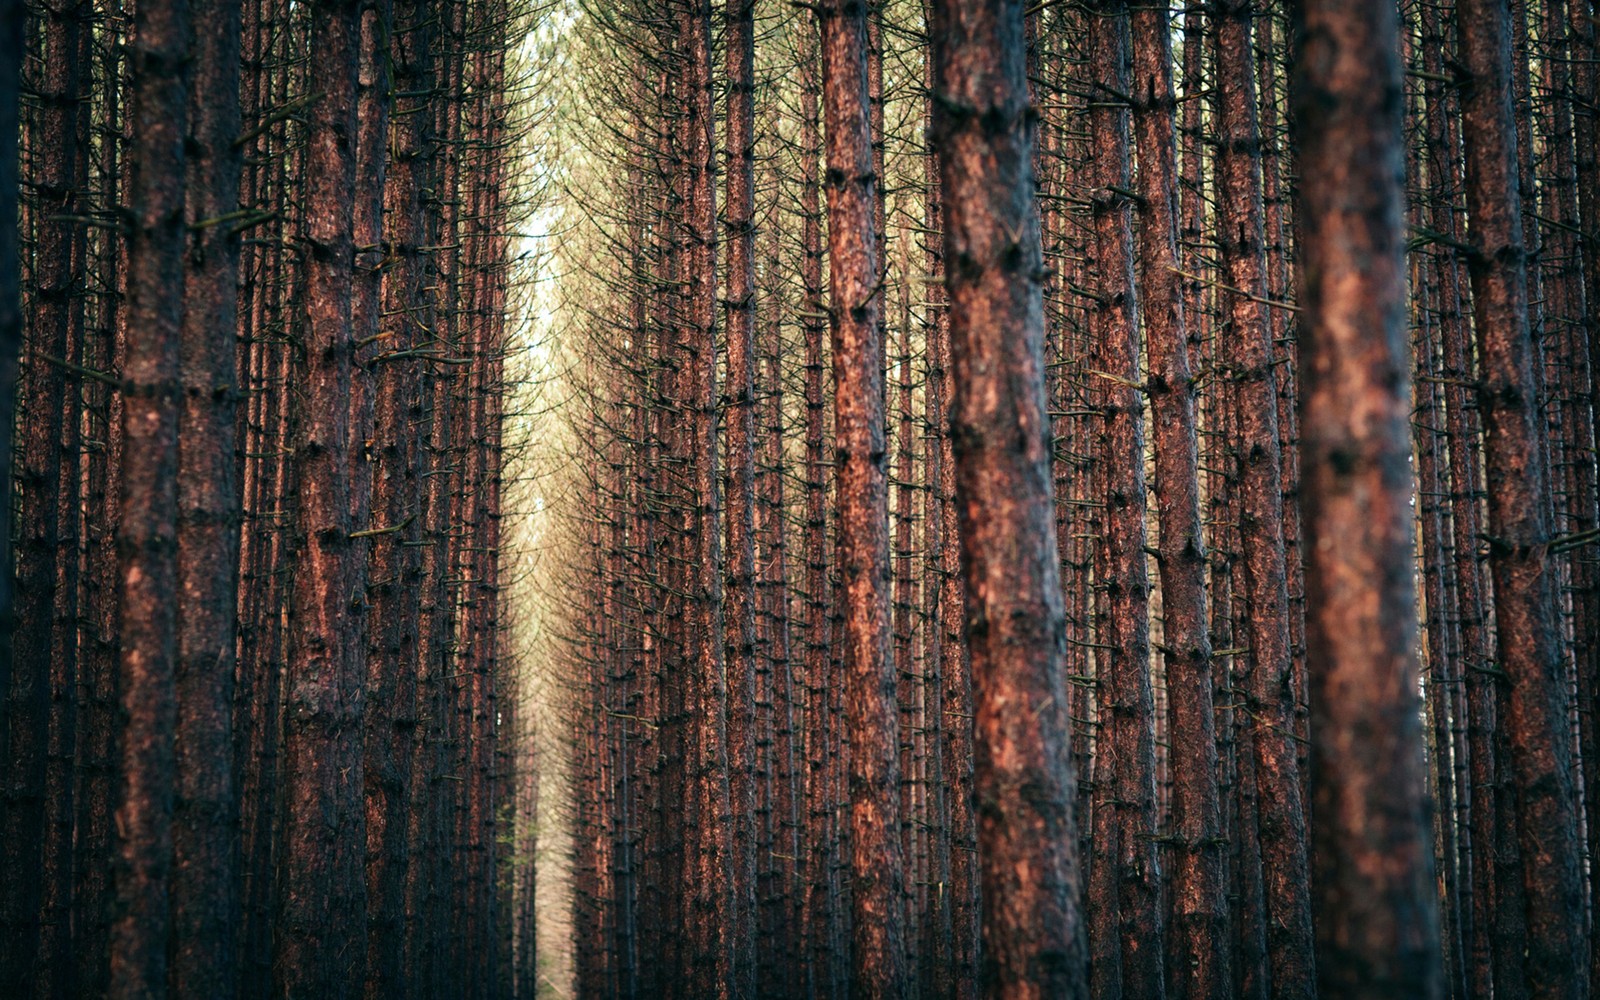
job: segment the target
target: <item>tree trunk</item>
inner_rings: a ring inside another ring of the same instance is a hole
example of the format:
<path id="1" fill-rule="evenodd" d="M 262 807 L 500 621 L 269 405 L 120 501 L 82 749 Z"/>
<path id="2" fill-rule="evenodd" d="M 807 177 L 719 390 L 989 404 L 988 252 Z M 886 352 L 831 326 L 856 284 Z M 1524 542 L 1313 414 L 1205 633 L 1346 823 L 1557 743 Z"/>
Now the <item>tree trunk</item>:
<path id="1" fill-rule="evenodd" d="M 953 425 L 975 701 L 975 790 L 983 890 L 984 991 L 994 997 L 1085 997 L 1087 990 L 1077 851 L 1064 655 L 1065 629 L 1050 486 L 1050 425 L 1044 396 L 1042 274 L 1037 216 L 1032 207 L 1031 116 L 1023 70 L 1023 10 L 1021 2 L 990 4 L 941 0 L 933 5 L 938 115 L 932 135 L 941 153 L 952 359 L 957 389 Z"/>
<path id="2" fill-rule="evenodd" d="M 1170 28 L 1164 12 L 1142 6 L 1131 13 L 1133 61 L 1133 123 L 1139 163 L 1137 212 L 1139 272 L 1149 368 L 1146 390 L 1150 399 L 1159 536 L 1158 545 L 1166 683 L 1171 716 L 1173 894 L 1169 980 L 1179 998 L 1222 1000 L 1233 995 L 1221 835 L 1209 617 L 1205 583 L 1207 556 L 1200 517 L 1195 396 L 1177 252 L 1178 200 Z"/>
<path id="3" fill-rule="evenodd" d="M 239 208 L 240 152 L 240 10 L 237 4 L 204 4 L 195 11 L 189 102 L 187 180 L 188 265 L 185 275 L 180 370 L 183 398 L 178 417 L 178 580 L 176 784 L 173 833 L 176 864 L 172 878 L 173 988 L 177 994 L 229 998 L 237 987 L 238 798 L 233 766 L 232 708 L 235 664 L 240 500 L 236 478 L 237 329 L 239 232 L 224 219 Z"/>
<path id="4" fill-rule="evenodd" d="M 1546 505 L 1548 476 L 1534 370 L 1538 360 L 1530 337 L 1516 135 L 1511 109 L 1510 20 L 1505 0 L 1460 0 L 1456 18 L 1462 64 L 1468 76 L 1462 96 L 1467 200 L 1473 247 L 1468 259 L 1478 351 L 1482 369 L 1477 405 L 1485 426 L 1491 545 L 1489 556 L 1501 666 L 1511 681 L 1504 723 L 1520 808 L 1516 819 L 1527 910 L 1527 951 L 1523 964 L 1530 996 L 1542 999 L 1587 997 L 1588 939 L 1582 922 L 1571 919 L 1583 907 L 1576 793 L 1567 736 L 1569 700 L 1558 647 L 1554 569 L 1549 556 L 1550 525 Z"/>
<path id="5" fill-rule="evenodd" d="M 1439 997 L 1443 992 L 1438 920 L 1425 815 L 1421 721 L 1417 701 L 1416 631 L 1409 443 L 1403 214 L 1405 198 L 1401 124 L 1403 99 L 1397 11 L 1381 0 L 1306 0 L 1297 10 L 1293 122 L 1300 152 L 1299 223 L 1302 236 L 1301 453 L 1306 486 L 1307 612 L 1319 987 L 1324 996 Z"/>
<path id="6" fill-rule="evenodd" d="M 363 770 L 360 750 L 364 689 L 358 610 L 361 573 L 350 521 L 351 444 L 349 410 L 352 374 L 353 224 L 360 16 L 358 0 L 321 0 L 310 9 L 310 75 L 324 94 L 310 110 L 306 167 L 304 397 L 294 448 L 298 571 L 292 587 L 290 643 L 286 676 L 284 870 L 280 879 L 274 978 L 279 993 L 347 997 L 364 981 L 365 947 L 363 922 L 350 917 L 365 910 L 366 894 L 361 872 L 365 835 L 362 802 Z"/>
<path id="7" fill-rule="evenodd" d="M 849 836 L 852 909 L 851 990 L 860 997 L 899 997 L 907 989 L 902 924 L 904 877 L 898 829 L 899 769 L 894 670 L 889 651 L 889 553 L 887 519 L 887 450 L 878 249 L 875 221 L 878 179 L 874 171 L 867 66 L 867 7 L 857 0 L 820 5 L 830 281 L 830 323 L 835 389 L 835 438 L 840 524 L 838 562 L 844 596 L 843 623 L 845 726 L 849 742 Z"/>
<path id="8" fill-rule="evenodd" d="M 1154 705 L 1149 672 L 1150 656 L 1143 400 L 1140 387 L 1139 300 L 1135 285 L 1130 209 L 1130 186 L 1128 18 L 1122 0 L 1103 0 L 1089 12 L 1090 128 L 1093 135 L 1093 240 L 1088 332 L 1092 348 L 1090 379 L 1097 379 L 1099 460 L 1104 508 L 1095 569 L 1103 603 L 1096 630 L 1101 762 L 1097 763 L 1095 786 L 1096 834 L 1091 879 L 1091 986 L 1098 997 L 1163 997 L 1165 987 L 1160 872 L 1155 851 Z"/>
<path id="9" fill-rule="evenodd" d="M 60 781 L 73 756 L 69 734 L 60 730 L 75 687 L 73 616 L 67 574 L 75 571 L 76 492 L 63 489 L 76 483 L 76 412 L 67 367 L 81 338 L 80 183 L 82 148 L 78 113 L 84 87 L 82 10 L 71 0 L 44 6 L 37 16 L 37 63 L 24 83 L 38 100 L 27 129 L 32 225 L 28 285 L 26 347 L 28 358 L 22 373 L 20 405 L 5 412 L 28 432 L 12 439 L 19 452 L 9 487 L 15 494 L 17 559 L 4 570 L 14 572 L 15 630 L 7 681 L 3 748 L 7 762 L 0 826 L 5 875 L 0 876 L 0 983 L 17 989 L 58 986 L 39 964 L 53 946 L 40 923 L 64 924 L 66 914 L 44 913 L 60 899 L 58 854 L 71 835 L 58 827 L 72 792 Z"/>
<path id="10" fill-rule="evenodd" d="M 806 758 L 807 876 L 804 935 L 809 969 L 808 995 L 829 992 L 835 963 L 843 960 L 831 946 L 839 919 L 832 884 L 836 867 L 834 821 L 828 798 L 827 770 L 831 731 L 827 697 L 837 680 L 831 676 L 831 627 L 828 611 L 832 604 L 827 542 L 826 411 L 824 384 L 825 317 L 821 177 L 821 139 L 818 126 L 820 88 L 817 27 L 804 18 L 800 66 L 801 247 L 802 333 L 804 344 L 804 574 L 805 616 L 804 671 L 807 696 L 805 715 Z"/>
<path id="11" fill-rule="evenodd" d="M 174 597 L 178 576 L 176 545 L 180 349 L 183 315 L 184 192 L 190 13 L 184 0 L 158 0 L 138 6 L 131 58 L 133 136 L 128 155 L 130 170 L 129 335 L 124 366 L 124 462 L 118 546 L 121 569 L 121 705 L 124 719 L 118 746 L 124 785 L 118 812 L 110 996 L 131 998 L 165 994 L 168 974 L 169 892 L 173 842 L 176 617 Z"/>
<path id="12" fill-rule="evenodd" d="M 433 148 L 427 98 L 412 96 L 394 110 L 385 178 L 383 244 L 390 265 L 382 276 L 380 301 L 388 332 L 383 351 L 369 363 L 375 368 L 371 513 L 375 528 L 390 533 L 373 538 L 369 557 L 367 683 L 371 698 L 366 719 L 364 772 L 365 789 L 368 962 L 367 996 L 373 1000 L 407 995 L 403 945 L 407 939 L 405 885 L 411 860 L 406 819 L 412 808 L 412 745 L 418 725 L 416 658 L 422 598 L 420 505 L 426 498 L 418 467 L 422 459 L 418 429 L 424 363 L 407 353 L 426 349 L 431 325 L 424 279 L 423 247 L 427 241 L 422 199 L 430 175 L 427 159 Z M 411 95 L 427 94 L 433 79 L 431 6 L 424 0 L 402 0 L 392 15 L 398 30 L 391 42 L 395 92 Z"/>
<path id="13" fill-rule="evenodd" d="M 1229 289 L 1224 292 L 1231 342 L 1226 354 L 1237 394 L 1240 536 L 1249 652 L 1241 659 L 1257 786 L 1256 813 L 1267 915 L 1267 946 L 1273 996 L 1294 1000 L 1315 996 L 1315 978 L 1305 823 L 1295 741 L 1282 485 L 1273 346 L 1265 299 L 1263 203 L 1251 19 L 1256 15 L 1253 0 L 1226 0 L 1213 10 L 1216 33 L 1216 121 L 1218 148 L 1219 243 Z"/>
<path id="14" fill-rule="evenodd" d="M 756 765 L 755 678 L 757 596 L 754 543 L 755 501 L 755 420 L 754 337 L 756 320 L 754 182 L 754 0 L 726 0 L 726 29 L 728 93 L 727 132 L 727 230 L 726 359 L 728 407 L 725 432 L 729 469 L 727 533 L 728 581 L 726 616 L 727 640 L 726 654 L 729 715 L 727 751 L 734 824 L 730 861 L 735 922 L 732 930 L 732 992 L 739 996 L 755 996 Z"/>

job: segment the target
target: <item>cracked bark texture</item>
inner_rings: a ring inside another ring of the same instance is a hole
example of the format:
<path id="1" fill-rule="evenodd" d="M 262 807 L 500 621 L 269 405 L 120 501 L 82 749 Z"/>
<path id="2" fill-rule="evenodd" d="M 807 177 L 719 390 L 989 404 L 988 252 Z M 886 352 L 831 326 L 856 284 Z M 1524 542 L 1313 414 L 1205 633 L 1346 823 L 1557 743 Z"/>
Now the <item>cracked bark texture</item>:
<path id="1" fill-rule="evenodd" d="M 1042 264 L 1031 155 L 1034 119 L 1024 74 L 1024 13 L 1021 1 L 940 0 L 934 4 L 932 29 L 936 64 L 934 140 L 942 162 L 945 272 L 949 301 L 954 393 L 952 423 L 974 697 L 974 792 L 982 889 L 982 992 L 991 997 L 1084 997 L 1086 948 L 1080 894 L 1065 666 L 1065 622 L 1055 541 L 1050 462 L 1050 422 L 1044 394 Z"/>
<path id="2" fill-rule="evenodd" d="M 362 987 L 366 953 L 364 924 L 345 915 L 365 911 L 362 731 L 365 682 L 358 612 L 362 574 L 352 536 L 350 399 L 352 390 L 355 172 L 358 136 L 357 97 L 361 6 L 358 0 L 320 0 L 311 7 L 311 76 L 324 91 L 309 113 L 305 182 L 308 212 L 305 221 L 303 394 L 294 441 L 294 508 L 298 565 L 288 609 L 291 624 L 285 685 L 283 875 L 280 881 L 275 950 L 275 990 L 281 995 L 349 996 Z"/>
<path id="3" fill-rule="evenodd" d="M 173 598 L 177 581 L 176 541 L 180 338 L 182 322 L 185 151 L 191 11 L 184 0 L 142 3 L 136 13 L 131 61 L 132 107 L 129 261 L 128 339 L 123 372 L 125 448 L 118 547 L 121 597 L 120 697 L 123 719 L 118 746 L 124 782 L 116 823 L 109 996 L 133 998 L 164 994 L 167 986 L 174 766 L 176 619 Z"/>
<path id="4" fill-rule="evenodd" d="M 851 994 L 862 998 L 903 996 L 908 989 L 903 940 L 904 871 L 899 832 L 900 776 L 894 666 L 890 654 L 890 570 L 887 513 L 887 453 L 879 247 L 876 231 L 878 178 L 874 165 L 869 92 L 867 3 L 847 0 L 817 7 L 822 47 L 822 80 L 830 290 L 829 309 L 834 378 L 835 456 L 838 491 L 839 543 L 836 561 L 840 574 L 846 734 L 848 738 L 849 839 L 852 919 Z"/>
<path id="5" fill-rule="evenodd" d="M 1165 669 L 1171 729 L 1172 813 L 1170 836 L 1173 855 L 1168 981 L 1177 997 L 1222 999 L 1233 995 L 1220 818 L 1217 746 L 1206 577 L 1207 556 L 1200 514 L 1195 386 L 1190 364 L 1188 327 L 1178 269 L 1178 185 L 1171 35 L 1166 11 L 1142 6 L 1131 12 L 1132 76 L 1132 119 L 1139 166 L 1137 188 L 1138 274 L 1148 362 L 1146 385 L 1151 414 L 1158 535 L 1157 561 L 1161 593 Z"/>
<path id="6" fill-rule="evenodd" d="M 1271 320 L 1268 312 L 1260 129 L 1252 39 L 1257 7 L 1253 0 L 1222 0 L 1210 10 L 1215 40 L 1214 112 L 1217 137 L 1218 240 L 1226 285 L 1221 291 L 1226 341 L 1223 356 L 1236 402 L 1237 431 L 1230 441 L 1237 468 L 1241 593 L 1249 609 L 1245 624 L 1248 651 L 1235 660 L 1253 755 L 1256 788 L 1255 809 L 1266 916 L 1266 941 L 1271 995 L 1289 1000 L 1307 1000 L 1316 994 L 1305 819 L 1294 729 L 1294 707 L 1277 390 Z"/>
<path id="7" fill-rule="evenodd" d="M 1509 749 L 1526 911 L 1526 950 L 1522 962 L 1528 995 L 1539 1000 L 1587 997 L 1588 936 L 1582 922 L 1570 918 L 1583 907 L 1578 805 L 1568 734 L 1569 699 L 1557 634 L 1556 568 L 1550 557 L 1549 473 L 1535 371 L 1540 362 L 1530 331 L 1528 284 L 1522 216 L 1523 194 L 1518 177 L 1518 138 L 1512 112 L 1511 19 L 1506 0 L 1460 0 L 1456 18 L 1460 60 L 1466 75 L 1461 95 L 1469 241 L 1468 264 L 1480 374 L 1477 403 L 1485 434 L 1485 477 L 1489 487 L 1489 560 L 1501 665 L 1510 685 L 1502 717 Z"/>

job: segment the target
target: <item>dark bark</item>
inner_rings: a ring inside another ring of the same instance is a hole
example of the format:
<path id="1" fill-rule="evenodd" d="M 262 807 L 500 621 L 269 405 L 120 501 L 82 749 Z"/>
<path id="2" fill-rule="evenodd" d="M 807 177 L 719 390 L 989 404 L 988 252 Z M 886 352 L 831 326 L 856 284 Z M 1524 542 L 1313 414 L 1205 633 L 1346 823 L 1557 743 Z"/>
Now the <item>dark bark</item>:
<path id="1" fill-rule="evenodd" d="M 1460 59 L 1467 76 L 1462 93 L 1467 202 L 1473 247 L 1468 259 L 1481 378 L 1477 406 L 1484 422 L 1495 617 L 1500 642 L 1499 661 L 1510 681 L 1504 721 L 1518 806 L 1516 817 L 1527 918 L 1527 950 L 1523 963 L 1530 997 L 1586 997 L 1587 935 L 1583 924 L 1570 919 L 1582 906 L 1577 804 L 1568 740 L 1568 697 L 1557 640 L 1555 569 L 1549 556 L 1550 524 L 1546 503 L 1548 476 L 1535 374 L 1537 357 L 1530 334 L 1516 135 L 1511 106 L 1510 17 L 1502 0 L 1463 0 L 1456 9 Z"/>
<path id="2" fill-rule="evenodd" d="M 807 771 L 806 782 L 808 854 L 804 936 L 810 972 L 807 996 L 831 990 L 834 963 L 843 960 L 831 946 L 840 917 L 833 888 L 837 844 L 827 782 L 828 751 L 833 736 L 827 705 L 828 690 L 837 682 L 831 674 L 832 629 L 827 610 L 832 606 L 832 582 L 828 572 L 826 446 L 828 437 L 824 383 L 825 319 L 821 175 L 819 40 L 814 23 L 808 17 L 800 29 L 805 35 L 800 54 L 801 89 L 800 114 L 802 336 L 804 343 L 804 555 L 805 637 L 804 672 L 807 694 L 805 717 Z"/>
<path id="3" fill-rule="evenodd" d="M 755 265 L 754 0 L 727 0 L 725 37 L 727 48 L 728 107 L 726 132 L 727 186 L 726 224 L 727 229 L 726 356 L 727 385 L 726 442 L 728 465 L 726 659 L 729 713 L 727 751 L 734 825 L 730 868 L 733 898 L 731 991 L 738 996 L 755 996 L 756 816 L 756 620 L 757 604 L 755 554 L 755 415 L 754 340 L 756 313 Z"/>
<path id="4" fill-rule="evenodd" d="M 1032 204 L 1032 121 L 1023 70 L 1023 4 L 935 3 L 933 29 L 939 114 L 932 132 L 942 160 L 946 268 L 955 387 L 953 426 L 975 708 L 975 793 L 983 889 L 983 989 L 990 997 L 1086 996 L 1085 951 L 1072 805 L 1074 794 L 1064 668 L 1065 628 L 1052 510 L 1049 457 L 1050 425 L 1044 396 L 1042 280 L 1038 223 Z"/>
<path id="5" fill-rule="evenodd" d="M 422 585 L 419 508 L 425 497 L 420 475 L 421 383 L 425 370 L 421 360 L 407 353 L 427 349 L 431 319 L 424 284 L 426 234 L 422 193 L 429 179 L 428 157 L 433 148 L 426 98 L 412 96 L 394 110 L 385 175 L 383 244 L 389 264 L 382 277 L 381 312 L 389 317 L 383 353 L 372 359 L 375 383 L 371 514 L 374 528 L 388 532 L 371 543 L 368 570 L 367 682 L 369 698 L 364 755 L 368 912 L 368 997 L 405 996 L 406 884 L 409 869 L 408 816 L 413 809 L 412 746 L 418 726 L 416 663 Z M 432 6 L 415 0 L 397 5 L 392 18 L 399 27 L 390 43 L 394 92 L 409 95 L 426 95 L 432 80 Z"/>
<path id="6" fill-rule="evenodd" d="M 177 492 L 180 349 L 183 315 L 184 192 L 191 11 L 183 0 L 156 1 L 137 6 L 131 55 L 132 137 L 129 148 L 131 222 L 128 281 L 128 339 L 123 371 L 125 453 L 122 474 L 122 517 L 117 536 L 121 581 L 121 706 L 124 718 L 118 744 L 124 791 L 118 808 L 109 996 L 128 998 L 164 995 L 167 986 L 170 915 L 168 899 L 173 843 L 176 614 L 178 496 Z"/>
<path id="7" fill-rule="evenodd" d="M 955 917 L 958 907 L 953 897 L 952 798 L 945 764 L 952 727 L 945 708 L 945 660 L 951 650 L 947 645 L 944 601 L 947 521 L 953 513 L 953 498 L 944 493 L 944 459 L 949 439 L 944 385 L 947 375 L 948 322 L 943 300 L 942 224 L 939 160 L 930 144 L 924 155 L 924 260 L 927 273 L 922 331 L 925 346 L 923 500 L 923 639 L 925 710 L 928 745 L 928 837 L 930 844 L 930 878 L 940 890 L 932 899 L 933 912 L 927 924 L 929 962 L 924 965 L 923 993 L 933 996 L 971 997 L 977 933 L 956 936 Z M 924 81 L 929 93 L 925 108 L 925 127 L 931 126 L 934 117 L 933 88 L 935 69 L 930 51 L 924 58 Z M 964 955 L 955 950 L 963 945 L 970 950 Z M 975 919 L 968 927 L 976 931 Z"/>
<path id="8" fill-rule="evenodd" d="M 716 428 L 717 371 L 716 356 L 716 193 L 710 0 L 685 0 L 677 13 L 682 46 L 683 155 L 683 326 L 680 331 L 683 362 L 679 399 L 688 411 L 684 453 L 688 461 L 685 529 L 689 550 L 686 664 L 689 674 L 694 801 L 699 823 L 689 829 L 696 842 L 688 854 L 687 884 L 694 886 L 690 930 L 693 952 L 690 988 L 703 995 L 727 996 L 733 991 L 733 941 L 742 936 L 743 911 L 736 909 L 732 874 L 734 822 L 729 803 L 729 761 L 726 737 L 728 690 L 724 671 L 720 509 L 721 505 Z"/>
<path id="9" fill-rule="evenodd" d="M 12 636 L 15 630 L 12 532 L 14 487 L 12 481 L 16 400 L 22 338 L 19 203 L 19 117 L 26 3 L 22 0 L 7 0 L 0 8 L 0 485 L 0 550 L 0 694 L 10 695 L 13 666 Z M 9 747 L 9 711 L 0 712 L 0 747 Z"/>
<path id="10" fill-rule="evenodd" d="M 1138 188 L 1139 284 L 1145 323 L 1157 509 L 1165 675 L 1171 722 L 1172 768 L 1172 914 L 1169 979 L 1178 997 L 1220 999 L 1233 995 L 1221 837 L 1211 651 L 1205 574 L 1208 559 L 1200 517 L 1195 387 L 1189 357 L 1189 331 L 1177 269 L 1178 193 L 1170 31 L 1164 11 L 1141 7 L 1131 14 L 1133 61 L 1133 123 L 1139 161 Z"/>
<path id="11" fill-rule="evenodd" d="M 59 824 L 70 815 L 71 790 L 61 784 L 72 757 L 69 708 L 75 684 L 72 575 L 75 571 L 75 520 L 76 422 L 67 367 L 81 341 L 82 311 L 80 163 L 87 155 L 79 128 L 79 103 L 84 91 L 82 8 L 69 1 L 43 6 L 36 15 L 36 65 L 25 82 L 39 104 L 27 124 L 31 220 L 22 220 L 22 229 L 32 238 L 26 337 L 27 363 L 22 371 L 20 404 L 5 412 L 28 431 L 12 439 L 17 461 L 8 488 L 13 492 L 17 550 L 13 577 L 16 623 L 5 680 L 5 773 L 0 832 L 4 845 L 4 875 L 0 882 L 0 983 L 19 991 L 57 986 L 39 962 L 56 949 L 51 937 L 67 916 L 61 911 L 60 853 L 71 837 Z"/>
<path id="12" fill-rule="evenodd" d="M 1096 765 L 1094 857 L 1090 875 L 1091 987 L 1097 997 L 1137 996 L 1161 998 L 1165 990 L 1160 872 L 1155 851 L 1155 801 L 1154 712 L 1150 667 L 1144 428 L 1140 372 L 1139 299 L 1135 286 L 1129 191 L 1131 187 L 1128 95 L 1130 62 L 1127 7 L 1118 0 L 1105 0 L 1089 10 L 1088 41 L 1092 86 L 1089 117 L 1093 146 L 1092 240 L 1088 334 L 1092 347 L 1090 361 L 1100 415 L 1097 429 L 1102 521 L 1095 566 L 1100 602 L 1096 623 L 1100 758 Z"/>
<path id="13" fill-rule="evenodd" d="M 186 218 L 188 229 L 179 378 L 183 394 L 178 420 L 177 569 L 180 600 L 177 623 L 174 851 L 176 859 L 171 886 L 173 950 L 172 989 L 179 995 L 230 997 L 237 987 L 238 800 L 232 753 L 240 498 L 236 473 L 235 430 L 237 391 L 236 331 L 239 232 L 225 220 L 239 209 L 240 155 L 240 10 L 238 4 L 218 3 L 195 8 L 189 101 Z"/>
<path id="14" fill-rule="evenodd" d="M 860 997 L 899 997 L 906 991 L 902 905 L 904 877 L 898 830 L 899 769 L 894 670 L 889 650 L 889 565 L 884 371 L 882 361 L 882 299 L 875 218 L 878 181 L 874 168 L 869 108 L 867 5 L 855 0 L 820 6 L 830 291 L 829 310 L 834 376 L 835 445 L 839 520 L 838 566 L 843 594 L 844 723 L 849 744 L 849 839 L 852 912 L 851 989 Z"/>
<path id="15" fill-rule="evenodd" d="M 1299 219 L 1302 242 L 1301 450 L 1306 489 L 1308 658 L 1319 986 L 1323 996 L 1436 997 L 1443 994 L 1438 917 L 1424 802 L 1423 740 L 1418 709 L 1412 519 L 1405 302 L 1401 64 L 1396 10 L 1380 0 L 1304 0 L 1297 8 L 1293 122 L 1300 155 Z"/>
<path id="16" fill-rule="evenodd" d="M 1239 532 L 1243 596 L 1248 603 L 1248 653 L 1239 660 L 1253 748 L 1261 867 L 1267 913 L 1267 947 L 1273 996 L 1295 999 L 1314 996 L 1315 980 L 1305 823 L 1294 731 L 1294 708 L 1277 393 L 1270 319 L 1264 301 L 1266 291 L 1260 135 L 1251 37 L 1255 6 L 1251 0 L 1227 0 L 1212 11 L 1216 34 L 1215 101 L 1218 154 L 1219 241 L 1227 283 L 1223 301 L 1229 322 L 1227 359 L 1237 397 L 1238 434 L 1233 443 L 1238 470 Z"/>
<path id="17" fill-rule="evenodd" d="M 274 981 L 280 995 L 348 996 L 364 982 L 365 947 L 363 922 L 350 917 L 365 910 L 366 894 L 361 872 L 365 839 L 362 794 L 361 726 L 365 698 L 358 587 L 362 576 L 350 518 L 351 447 L 349 398 L 351 394 L 354 188 L 358 136 L 357 103 L 361 5 L 355 0 L 326 0 L 310 8 L 310 76 L 323 95 L 310 109 L 305 170 L 306 240 L 303 354 L 304 388 L 294 446 L 297 571 L 292 588 L 290 641 L 285 686 L 284 869 L 278 888 Z"/>

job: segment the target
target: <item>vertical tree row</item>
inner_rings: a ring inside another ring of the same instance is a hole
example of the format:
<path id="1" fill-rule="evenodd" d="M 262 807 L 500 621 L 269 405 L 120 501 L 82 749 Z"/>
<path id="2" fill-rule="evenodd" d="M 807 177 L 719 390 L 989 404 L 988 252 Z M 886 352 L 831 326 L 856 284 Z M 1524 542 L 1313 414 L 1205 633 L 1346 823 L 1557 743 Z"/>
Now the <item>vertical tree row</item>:
<path id="1" fill-rule="evenodd" d="M 1482 7 L 1226 3 L 1196 9 L 836 2 L 798 8 L 741 0 L 701 51 L 707 8 L 584 5 L 581 66 L 628 64 L 621 79 L 586 71 L 567 126 L 583 154 L 568 160 L 571 277 L 559 291 L 582 416 L 572 422 L 576 497 L 605 497 L 612 534 L 595 547 L 582 501 L 545 599 L 575 626 L 556 645 L 582 783 L 574 816 L 580 933 L 585 993 L 649 992 L 628 970 L 658 969 L 661 992 L 963 996 L 1010 987 L 1106 996 L 1330 996 L 1372 982 L 1397 995 L 1582 995 L 1590 898 L 1580 871 L 1595 751 L 1592 677 L 1593 405 L 1585 302 L 1592 302 L 1592 11 L 1564 0 Z M 724 150 L 723 252 L 708 258 L 705 149 Z M 639 662 L 596 688 L 597 658 Z M 1516 228 L 1539 227 L 1536 263 Z"/>
<path id="2" fill-rule="evenodd" d="M 21 996 L 428 995 L 500 992 L 499 831 L 518 824 L 497 755 L 498 697 L 517 685 L 498 653 L 506 623 L 499 580 L 504 362 L 509 349 L 510 228 L 529 206 L 508 168 L 523 143 L 518 50 L 537 19 L 517 6 L 256 3 L 47 4 L 6 14 L 8 136 L 6 221 L 7 333 L 22 337 L 15 522 L 16 616 L 7 613 L 4 740 L 19 764 L 7 771 L 3 821 L 14 846 L 4 876 L 4 992 Z"/>

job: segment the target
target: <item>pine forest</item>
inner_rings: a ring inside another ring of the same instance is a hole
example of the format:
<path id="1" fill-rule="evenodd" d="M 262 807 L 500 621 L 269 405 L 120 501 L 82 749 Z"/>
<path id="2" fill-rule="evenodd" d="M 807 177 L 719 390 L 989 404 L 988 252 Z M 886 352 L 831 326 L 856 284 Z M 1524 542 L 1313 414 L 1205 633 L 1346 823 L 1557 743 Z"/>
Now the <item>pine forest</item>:
<path id="1" fill-rule="evenodd" d="M 0 0 L 0 998 L 24 1000 L 532 1000 L 1586 1000 L 1600 991 L 1600 7 L 1592 0 L 49 0 Z"/>

